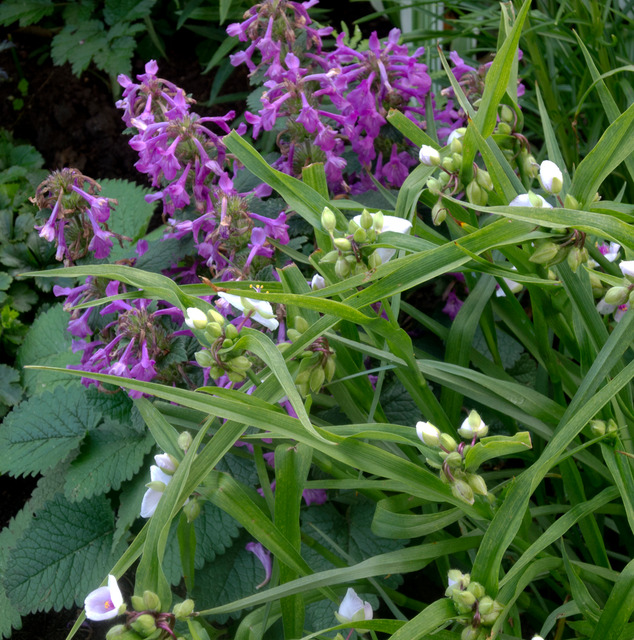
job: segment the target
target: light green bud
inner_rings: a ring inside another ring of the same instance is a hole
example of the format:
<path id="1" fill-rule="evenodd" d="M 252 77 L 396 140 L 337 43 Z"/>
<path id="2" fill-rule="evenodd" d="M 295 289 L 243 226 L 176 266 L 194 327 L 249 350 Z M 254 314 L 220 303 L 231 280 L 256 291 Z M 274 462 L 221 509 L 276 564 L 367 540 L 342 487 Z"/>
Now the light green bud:
<path id="1" fill-rule="evenodd" d="M 460 479 L 456 479 L 451 485 L 451 490 L 453 495 L 457 498 L 469 504 L 474 504 L 474 494 L 472 489 L 468 483 Z"/>
<path id="2" fill-rule="evenodd" d="M 303 317 L 298 315 L 294 317 L 294 326 L 296 330 L 300 333 L 304 333 L 309 327 L 307 320 Z"/>
<path id="3" fill-rule="evenodd" d="M 251 368 L 252 363 L 247 357 L 243 356 L 237 356 L 227 362 L 227 365 L 234 370 L 240 372 L 244 372 Z"/>
<path id="4" fill-rule="evenodd" d="M 462 630 L 461 635 L 461 640 L 478 640 L 478 636 L 480 635 L 480 629 L 469 625 Z"/>
<path id="5" fill-rule="evenodd" d="M 446 218 L 447 214 L 447 210 L 439 199 L 432 208 L 431 212 L 432 222 L 434 226 L 438 226 L 443 223 Z"/>
<path id="6" fill-rule="evenodd" d="M 566 194 L 565 198 L 564 199 L 564 207 L 568 209 L 571 209 L 576 210 L 580 209 L 580 205 L 577 199 L 570 194 Z"/>
<path id="7" fill-rule="evenodd" d="M 225 338 L 222 343 L 221 347 L 224 349 L 227 349 L 233 346 L 234 342 L 234 340 L 229 338 Z"/>
<path id="8" fill-rule="evenodd" d="M 384 215 L 382 211 L 378 211 L 373 214 L 373 228 L 377 233 L 381 233 L 384 223 Z"/>
<path id="9" fill-rule="evenodd" d="M 221 336 L 223 331 L 222 327 L 219 323 L 214 322 L 207 324 L 205 331 L 205 337 L 211 342 L 215 341 L 219 337 Z"/>
<path id="10" fill-rule="evenodd" d="M 210 368 L 210 377 L 213 379 L 217 379 L 224 375 L 224 369 L 216 364 Z"/>
<path id="11" fill-rule="evenodd" d="M 343 278 L 347 277 L 350 272 L 350 267 L 348 263 L 345 259 L 339 258 L 335 265 L 335 273 L 339 278 Z"/>
<path id="12" fill-rule="evenodd" d="M 573 245 L 567 255 L 567 262 L 570 268 L 574 273 L 584 261 L 587 261 L 587 250 Z"/>
<path id="13" fill-rule="evenodd" d="M 296 377 L 295 378 L 295 384 L 298 385 L 304 384 L 308 383 L 310 379 L 311 371 L 309 368 L 298 373 Z"/>
<path id="14" fill-rule="evenodd" d="M 183 513 L 185 514 L 188 524 L 191 524 L 199 516 L 201 512 L 201 508 L 199 500 L 193 499 L 183 506 Z"/>
<path id="15" fill-rule="evenodd" d="M 438 181 L 440 184 L 441 189 L 447 186 L 451 178 L 451 176 L 445 172 L 442 172 L 438 177 Z"/>
<path id="16" fill-rule="evenodd" d="M 491 611 L 485 615 L 481 615 L 481 621 L 482 625 L 489 626 L 493 625 L 495 623 L 503 609 L 504 608 L 498 601 L 494 600 Z"/>
<path id="17" fill-rule="evenodd" d="M 208 350 L 204 350 L 195 353 L 194 355 L 195 359 L 200 366 L 204 368 L 211 367 L 214 363 L 213 357 Z"/>
<path id="18" fill-rule="evenodd" d="M 605 295 L 605 302 L 612 305 L 619 306 L 623 304 L 628 301 L 629 293 L 629 287 L 621 286 L 616 286 L 618 287 L 613 287 L 608 290 Z"/>
<path id="19" fill-rule="evenodd" d="M 338 250 L 346 252 L 351 250 L 351 241 L 346 238 L 340 237 L 342 238 L 335 238 L 333 243 Z"/>
<path id="20" fill-rule="evenodd" d="M 237 339 L 239 334 L 237 329 L 234 324 L 228 323 L 225 329 L 225 335 L 227 339 L 233 340 Z"/>
<path id="21" fill-rule="evenodd" d="M 142 614 L 131 623 L 130 626 L 131 628 L 145 638 L 151 635 L 157 629 L 154 616 L 150 614 Z"/>
<path id="22" fill-rule="evenodd" d="M 451 173 L 453 173 L 457 170 L 456 165 L 454 159 L 450 156 L 446 156 L 442 161 L 442 167 Z"/>
<path id="23" fill-rule="evenodd" d="M 145 607 L 145 602 L 142 596 L 133 595 L 131 598 L 131 603 L 134 610 L 140 612 L 145 610 L 146 606 Z"/>
<path id="24" fill-rule="evenodd" d="M 440 439 L 441 433 L 439 429 L 430 423 L 428 422 L 419 421 L 416 425 L 416 433 L 423 443 L 430 447 L 438 448 L 440 444 Z"/>
<path id="25" fill-rule="evenodd" d="M 430 177 L 427 181 L 426 185 L 429 191 L 434 195 L 440 195 L 443 186 L 438 179 Z M 446 175 L 445 173 L 441 175 Z"/>
<path id="26" fill-rule="evenodd" d="M 454 451 L 448 454 L 445 460 L 451 469 L 456 469 L 462 466 L 463 459 L 461 455 L 458 451 Z"/>
<path id="27" fill-rule="evenodd" d="M 484 588 L 482 595 L 476 596 L 479 600 L 478 609 L 481 615 L 488 615 L 493 611 L 494 607 L 494 600 L 489 596 L 484 595 Z"/>
<path id="28" fill-rule="evenodd" d="M 188 617 L 193 613 L 195 606 L 195 602 L 191 599 L 187 599 L 182 602 L 177 604 L 173 608 L 173 614 L 177 620 L 184 620 Z"/>
<path id="29" fill-rule="evenodd" d="M 476 599 L 480 600 L 479 599 L 484 597 L 486 593 L 485 587 L 478 582 L 474 581 L 467 586 L 467 590 L 474 595 Z"/>
<path id="30" fill-rule="evenodd" d="M 120 624 L 110 628 L 106 634 L 106 640 L 120 640 L 126 631 L 125 625 Z"/>
<path id="31" fill-rule="evenodd" d="M 602 420 L 592 420 L 590 423 L 590 431 L 594 437 L 600 437 L 606 434 L 606 423 Z"/>
<path id="32" fill-rule="evenodd" d="M 207 310 L 207 315 L 210 322 L 214 322 L 219 324 L 219 325 L 223 326 L 225 322 L 225 318 L 218 312 L 215 309 L 211 308 Z"/>
<path id="33" fill-rule="evenodd" d="M 298 341 L 296 340 L 300 339 L 302 334 L 300 332 L 293 328 L 289 328 L 287 331 L 287 335 L 289 339 L 293 342 Z"/>
<path id="34" fill-rule="evenodd" d="M 190 328 L 194 328 L 200 330 L 204 329 L 207 325 L 208 321 L 207 315 L 203 311 L 195 307 L 191 307 L 187 308 L 185 322 Z"/>
<path id="35" fill-rule="evenodd" d="M 330 356 L 326 361 L 324 368 L 325 378 L 327 382 L 333 381 L 332 380 L 336 371 L 336 362 L 334 356 Z"/>
<path id="36" fill-rule="evenodd" d="M 508 123 L 504 122 L 499 122 L 497 126 L 496 132 L 499 134 L 504 135 L 511 135 L 512 133 L 512 129 L 510 125 Z"/>
<path id="37" fill-rule="evenodd" d="M 452 153 L 451 157 L 454 163 L 455 171 L 458 172 L 461 170 L 462 166 L 462 155 L 457 153 Z"/>
<path id="38" fill-rule="evenodd" d="M 161 603 L 159 598 L 157 594 L 151 591 L 147 590 L 143 592 L 143 599 L 146 609 L 152 611 L 159 611 L 161 608 Z"/>
<path id="39" fill-rule="evenodd" d="M 367 209 L 363 209 L 360 220 L 360 225 L 363 229 L 367 230 L 371 228 L 373 224 L 373 216 L 369 213 Z"/>
<path id="40" fill-rule="evenodd" d="M 371 269 L 375 269 L 376 268 L 382 264 L 382 260 L 380 255 L 378 251 L 375 250 L 368 258 L 368 264 Z"/>
<path id="41" fill-rule="evenodd" d="M 367 236 L 366 231 L 362 228 L 359 227 L 354 233 L 353 236 L 353 240 L 357 243 L 362 243 L 366 241 Z"/>
<path id="42" fill-rule="evenodd" d="M 474 594 L 469 591 L 464 590 L 462 591 L 453 591 L 452 599 L 457 606 L 464 612 L 471 610 L 476 601 Z"/>
<path id="43" fill-rule="evenodd" d="M 366 231 L 366 238 L 368 243 L 372 243 L 376 240 L 377 234 L 377 233 L 374 229 L 370 229 Z"/>
<path id="44" fill-rule="evenodd" d="M 357 260 L 356 256 L 351 253 L 347 255 L 342 258 L 350 265 L 352 265 L 356 264 Z"/>
<path id="45" fill-rule="evenodd" d="M 453 437 L 443 432 L 440 436 L 440 446 L 444 449 L 449 452 L 454 452 L 457 448 L 457 443 Z"/>
<path id="46" fill-rule="evenodd" d="M 618 430 L 618 426 L 614 419 L 610 418 L 607 423 L 607 433 L 616 433 Z"/>
<path id="47" fill-rule="evenodd" d="M 530 256 L 529 261 L 537 264 L 547 264 L 552 262 L 556 258 L 560 248 L 553 242 L 549 240 L 544 240 L 536 242 L 535 250 L 533 254 Z"/>
<path id="48" fill-rule="evenodd" d="M 475 494 L 485 496 L 488 494 L 488 489 L 486 484 L 484 480 L 480 475 L 476 474 L 467 474 L 467 480 L 469 485 L 472 489 Z"/>
<path id="49" fill-rule="evenodd" d="M 471 203 L 477 205 L 481 205 L 484 198 L 485 193 L 475 180 L 472 180 L 467 186 L 466 192 L 467 198 Z"/>
<path id="50" fill-rule="evenodd" d="M 353 219 L 348 222 L 348 235 L 353 235 L 357 229 L 361 228 L 359 224 Z"/>
<path id="51" fill-rule="evenodd" d="M 501 121 L 509 124 L 513 123 L 515 120 L 514 112 L 509 106 L 505 105 L 501 105 L 499 113 Z"/>
<path id="52" fill-rule="evenodd" d="M 244 373 L 236 371 L 230 370 L 229 370 L 225 372 L 227 376 L 230 381 L 236 383 L 243 381 L 246 377 Z"/>
<path id="53" fill-rule="evenodd" d="M 177 442 L 179 448 L 186 452 L 190 447 L 193 441 L 191 434 L 187 431 L 183 431 L 183 432 L 179 434 Z"/>
<path id="54" fill-rule="evenodd" d="M 454 154 L 461 154 L 462 152 L 462 144 L 459 138 L 458 137 L 454 137 L 451 142 L 450 145 L 450 149 L 453 155 Z"/>
<path id="55" fill-rule="evenodd" d="M 325 378 L 325 373 L 322 367 L 315 367 L 312 371 L 309 381 L 309 385 L 312 391 L 316 393 L 320 390 L 323 385 Z"/>
<path id="56" fill-rule="evenodd" d="M 489 173 L 485 170 L 479 169 L 476 175 L 476 179 L 478 183 L 481 187 L 487 191 L 492 191 L 494 188 L 494 186 Z"/>
<path id="57" fill-rule="evenodd" d="M 332 210 L 328 207 L 324 207 L 321 216 L 321 222 L 322 226 L 327 232 L 332 234 L 336 227 L 336 217 Z"/>

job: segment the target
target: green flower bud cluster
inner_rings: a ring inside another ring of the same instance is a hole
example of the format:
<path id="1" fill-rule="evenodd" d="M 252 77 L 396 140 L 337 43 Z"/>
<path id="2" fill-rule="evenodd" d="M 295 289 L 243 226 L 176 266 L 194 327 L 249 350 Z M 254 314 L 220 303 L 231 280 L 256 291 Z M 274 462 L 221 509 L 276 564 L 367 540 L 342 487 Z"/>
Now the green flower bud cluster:
<path id="1" fill-rule="evenodd" d="M 321 220 L 322 226 L 331 236 L 335 249 L 321 258 L 320 263 L 335 264 L 335 274 L 342 279 L 351 275 L 364 274 L 370 269 L 375 268 L 382 263 L 378 251 L 369 251 L 364 248 L 375 242 L 378 234 L 382 230 L 384 217 L 381 211 L 371 214 L 365 208 L 357 221 L 353 220 L 349 221 L 346 235 L 336 235 L 336 221 L 334 213 L 326 206 L 322 213 Z"/>
<path id="2" fill-rule="evenodd" d="M 419 422 L 416 427 L 418 437 L 428 446 L 439 450 L 438 455 L 440 461 L 429 458 L 425 459 L 430 466 L 439 470 L 439 477 L 445 483 L 450 485 L 453 495 L 457 498 L 470 504 L 474 503 L 476 495 L 484 496 L 490 501 L 494 498 L 488 491 L 485 480 L 479 474 L 466 470 L 465 458 L 467 453 L 476 443 L 477 439 L 486 436 L 488 428 L 476 411 L 471 411 L 457 432 L 471 443 L 458 442 L 448 434 L 444 433 L 428 422 Z"/>
<path id="3" fill-rule="evenodd" d="M 127 613 L 127 620 L 125 624 L 120 624 L 113 627 L 106 634 L 106 640 L 164 640 L 176 638 L 173 629 L 176 620 L 185 620 L 194 614 L 194 601 L 189 599 L 175 605 L 171 613 L 161 612 L 161 605 L 159 597 L 151 591 L 145 591 L 142 596 L 132 596 L 131 600 L 134 611 Z M 183 640 L 180 636 L 177 640 Z"/>
<path id="4" fill-rule="evenodd" d="M 503 609 L 503 605 L 487 595 L 484 587 L 479 583 L 471 580 L 469 574 L 464 574 L 457 570 L 449 570 L 448 575 L 448 586 L 444 595 L 453 601 L 457 611 L 467 624 L 461 635 L 461 640 L 485 640 L 489 633 L 487 627 L 491 627 L 495 623 Z"/>
<path id="5" fill-rule="evenodd" d="M 311 393 L 317 393 L 325 383 L 331 382 L 334 376 L 336 368 L 335 353 L 330 347 L 326 338 L 321 337 L 317 339 L 298 355 L 300 362 L 299 370 L 295 378 L 295 383 L 301 395 L 305 397 Z M 294 327 L 288 329 L 287 334 L 289 339 L 293 342 L 299 339 L 304 332 L 309 328 L 308 322 L 302 316 L 295 316 L 294 321 Z"/>
<path id="6" fill-rule="evenodd" d="M 572 229 L 563 237 L 561 242 L 555 242 L 550 239 L 543 239 L 539 240 L 534 243 L 534 250 L 529 259 L 531 262 L 549 267 L 556 265 L 566 260 L 572 271 L 576 272 L 580 265 L 587 262 L 589 257 L 588 252 L 584 245 L 585 243 L 586 234 L 575 229 Z"/>
<path id="7" fill-rule="evenodd" d="M 589 424 L 591 433 L 593 437 L 601 437 L 607 434 L 613 437 L 618 433 L 618 426 L 614 420 L 615 419 L 610 418 L 607 422 L 602 420 L 592 420 Z"/>
<path id="8" fill-rule="evenodd" d="M 243 350 L 237 352 L 233 347 L 238 338 L 238 330 L 235 325 L 228 323 L 222 315 L 213 309 L 209 309 L 206 314 L 198 309 L 188 309 L 187 325 L 194 330 L 198 339 L 207 348 L 195 353 L 195 359 L 201 367 L 210 368 L 210 375 L 214 380 L 226 374 L 231 382 L 240 382 L 245 379 L 247 372 L 252 366 L 251 360 L 245 356 Z"/>
<path id="9" fill-rule="evenodd" d="M 619 306 L 629 302 L 631 306 L 634 302 L 634 261 L 620 261 L 619 266 L 623 275 L 623 281 L 622 285 L 611 287 L 606 293 L 605 298 L 605 302 L 612 305 Z"/>

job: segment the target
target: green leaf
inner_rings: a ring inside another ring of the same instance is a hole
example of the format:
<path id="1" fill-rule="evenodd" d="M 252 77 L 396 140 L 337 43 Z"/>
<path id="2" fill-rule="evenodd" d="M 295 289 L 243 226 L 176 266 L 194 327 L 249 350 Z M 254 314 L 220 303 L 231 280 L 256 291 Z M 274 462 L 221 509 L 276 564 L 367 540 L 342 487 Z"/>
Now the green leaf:
<path id="1" fill-rule="evenodd" d="M 38 22 L 43 18 L 53 13 L 55 9 L 55 3 L 51 0 L 8 0 L 0 4 L 0 24 L 6 26 L 18 20 L 21 28 Z"/>
<path id="2" fill-rule="evenodd" d="M 512 436 L 491 436 L 483 438 L 467 451 L 465 458 L 465 466 L 468 471 L 472 471 L 476 470 L 486 461 L 495 458 L 511 455 L 515 453 L 523 453 L 532 448 L 531 438 L 529 432 L 524 431 L 516 433 Z"/>
<path id="3" fill-rule="evenodd" d="M 130 480 L 141 467 L 145 455 L 152 449 L 154 442 L 151 434 L 136 431 L 121 423 L 111 421 L 105 423 L 88 434 L 78 457 L 72 462 L 66 475 L 65 496 L 72 501 L 78 501 L 99 494 L 119 489 L 123 481 Z"/>
<path id="4" fill-rule="evenodd" d="M 9 560 L 11 571 L 4 576 L 8 597 L 21 614 L 42 610 L 68 608 L 81 603 L 87 594 L 96 587 L 109 569 L 113 559 L 111 554 L 114 526 L 114 517 L 108 500 L 102 496 L 74 503 L 69 502 L 60 494 L 39 511 L 10 553 Z"/>
<path id="5" fill-rule="evenodd" d="M 29 365 L 38 365 L 64 367 L 69 364 L 80 364 L 80 353 L 73 354 L 71 350 L 72 336 L 67 332 L 67 327 L 70 316 L 59 303 L 36 318 L 18 351 L 16 363 L 19 368 Z M 36 371 L 31 369 L 23 371 L 23 380 L 26 393 L 33 395 L 53 388 L 59 385 L 67 386 L 77 384 L 70 381 L 67 375 L 58 373 Z"/>
<path id="6" fill-rule="evenodd" d="M 82 441 L 87 431 L 94 429 L 101 419 L 101 415 L 93 409 L 85 405 L 83 387 L 72 387 L 62 394 L 44 393 L 33 397 L 19 405 L 5 420 L 0 435 L 0 448 L 3 452 L 0 469 L 4 472 L 13 475 L 24 475 L 42 473 L 66 458 Z"/>
<path id="7" fill-rule="evenodd" d="M 119 22 L 132 22 L 136 20 L 142 19 L 150 15 L 152 8 L 157 0 L 106 0 L 104 7 L 104 19 L 109 26 Z"/>
<path id="8" fill-rule="evenodd" d="M 448 599 L 444 598 L 434 602 L 428 606 L 391 636 L 390 640 L 420 640 L 427 637 L 448 622 L 456 617 L 456 610 L 453 602 Z"/>
<path id="9" fill-rule="evenodd" d="M 591 640 L 603 640 L 607 638 L 618 638 L 621 631 L 627 623 L 634 609 L 634 559 L 622 571 L 604 607 L 593 634 Z"/>
<path id="10" fill-rule="evenodd" d="M 20 372 L 4 364 L 0 364 L 0 403 L 10 407 L 18 403 L 22 396 L 22 388 L 20 384 Z"/>
<path id="11" fill-rule="evenodd" d="M 61 66 L 68 62 L 71 64 L 73 73 L 78 77 L 85 71 L 95 55 L 107 47 L 107 38 L 103 23 L 98 20 L 90 20 L 77 24 L 66 24 L 62 29 L 53 39 L 51 47 L 51 54 L 55 64 Z"/>

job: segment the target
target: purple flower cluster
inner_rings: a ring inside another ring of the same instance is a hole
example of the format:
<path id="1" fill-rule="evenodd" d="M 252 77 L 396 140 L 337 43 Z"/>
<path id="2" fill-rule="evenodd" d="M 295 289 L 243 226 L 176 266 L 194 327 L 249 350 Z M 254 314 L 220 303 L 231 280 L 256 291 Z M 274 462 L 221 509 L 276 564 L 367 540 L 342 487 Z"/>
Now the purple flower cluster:
<path id="1" fill-rule="evenodd" d="M 248 278 L 255 256 L 271 259 L 274 251 L 268 237 L 287 244 L 288 238 L 285 213 L 281 212 L 276 219 L 265 219 L 249 211 L 248 202 L 251 197 L 265 197 L 271 193 L 271 188 L 263 184 L 245 193 L 238 192 L 234 185 L 236 175 L 227 159 L 227 152 L 222 137 L 230 131 L 229 123 L 236 115 L 232 110 L 222 117 L 201 117 L 190 110 L 193 100 L 187 98 L 183 90 L 157 76 L 158 68 L 155 61 L 150 61 L 136 83 L 126 76 L 119 76 L 119 82 L 124 89 L 123 96 L 116 106 L 124 110 L 123 121 L 137 131 L 129 143 L 140 155 L 135 167 L 150 177 L 152 185 L 161 189 L 145 198 L 150 202 L 162 201 L 164 218 L 173 226 L 169 237 L 181 237 L 187 234 L 193 235 L 198 255 L 198 263 L 208 268 L 202 273 L 218 275 L 224 280 Z M 177 213 L 193 209 L 195 217 L 185 216 L 181 221 L 175 218 Z M 196 265 L 187 273 L 196 282 Z M 247 129 L 244 124 L 236 129 L 241 135 Z"/>
<path id="2" fill-rule="evenodd" d="M 233 65 L 247 64 L 253 81 L 263 81 L 265 90 L 261 98 L 262 107 L 257 114 L 246 112 L 246 119 L 253 127 L 253 137 L 257 138 L 261 131 L 278 131 L 277 141 L 282 155 L 276 164 L 277 168 L 291 175 L 300 176 L 302 167 L 312 162 L 323 162 L 330 188 L 335 192 L 360 192 L 374 188 L 371 175 L 384 184 L 399 188 L 417 161 L 411 147 L 381 135 L 390 107 L 399 109 L 424 127 L 425 100 L 432 86 L 425 64 L 418 62 L 424 51 L 421 47 L 410 53 L 407 46 L 399 44 L 400 30 L 393 29 L 383 44 L 375 33 L 369 38 L 367 49 L 362 51 L 351 47 L 344 33 L 338 34 L 333 51 L 324 50 L 322 37 L 330 33 L 331 29 L 313 29 L 306 10 L 317 2 L 268 2 L 253 6 L 245 15 L 245 22 L 230 25 L 227 32 L 245 42 L 251 41 L 247 49 L 231 58 Z M 459 127 L 458 113 L 451 107 L 436 116 L 449 124 L 454 120 Z M 350 150 L 358 159 L 362 169 L 350 167 L 343 154 Z M 306 43 L 304 49 L 293 45 L 298 42 Z"/>
<path id="3" fill-rule="evenodd" d="M 52 209 L 44 225 L 34 227 L 39 231 L 39 236 L 57 245 L 56 259 L 68 266 L 91 251 L 97 259 L 107 258 L 113 245 L 113 238 L 121 241 L 122 237 L 108 230 L 107 222 L 110 216 L 112 206 L 117 204 L 116 200 L 106 198 L 98 195 L 101 188 L 97 182 L 85 176 L 77 169 L 66 168 L 54 172 L 38 186 L 35 196 L 32 200 L 40 210 Z"/>

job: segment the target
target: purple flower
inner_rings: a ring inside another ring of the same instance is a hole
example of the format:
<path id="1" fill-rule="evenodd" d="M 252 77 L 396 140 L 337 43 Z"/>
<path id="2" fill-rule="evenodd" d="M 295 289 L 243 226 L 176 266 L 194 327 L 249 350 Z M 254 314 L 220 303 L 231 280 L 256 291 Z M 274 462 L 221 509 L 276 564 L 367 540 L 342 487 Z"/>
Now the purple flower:
<path id="1" fill-rule="evenodd" d="M 272 560 L 270 552 L 264 548 L 262 544 L 258 542 L 250 542 L 245 545 L 245 549 L 255 555 L 261 562 L 265 571 L 265 577 L 263 581 L 255 587 L 259 589 L 267 584 L 270 580 L 272 572 Z"/>
<path id="2" fill-rule="evenodd" d="M 451 320 L 455 319 L 463 304 L 463 301 L 458 298 L 456 294 L 452 291 L 450 291 L 447 297 L 446 303 L 442 310 L 442 312 L 448 315 Z"/>

